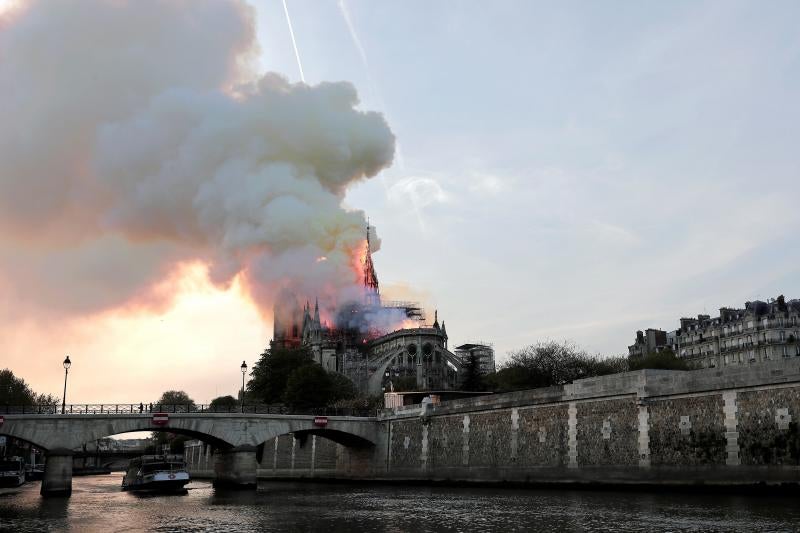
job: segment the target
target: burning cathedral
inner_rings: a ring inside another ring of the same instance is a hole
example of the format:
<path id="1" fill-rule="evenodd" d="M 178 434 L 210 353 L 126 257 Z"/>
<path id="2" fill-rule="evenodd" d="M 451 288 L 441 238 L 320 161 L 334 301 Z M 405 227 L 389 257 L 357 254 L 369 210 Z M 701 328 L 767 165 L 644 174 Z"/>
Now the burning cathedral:
<path id="1" fill-rule="evenodd" d="M 436 311 L 433 323 L 427 322 L 424 311 L 419 304 L 412 302 L 382 301 L 380 294 L 378 278 L 372 260 L 368 225 L 365 252 L 362 260 L 363 280 L 357 297 L 341 303 L 327 316 L 321 318 L 319 302 L 315 301 L 313 308 L 308 301 L 301 308 L 296 295 L 285 289 L 279 296 L 274 306 L 274 331 L 271 347 L 291 348 L 306 347 L 315 361 L 328 371 L 338 372 L 348 377 L 361 393 L 376 394 L 390 390 L 398 379 L 415 380 L 417 390 L 446 390 L 456 388 L 462 366 L 461 359 L 448 349 L 448 337 L 444 321 L 440 325 Z"/>

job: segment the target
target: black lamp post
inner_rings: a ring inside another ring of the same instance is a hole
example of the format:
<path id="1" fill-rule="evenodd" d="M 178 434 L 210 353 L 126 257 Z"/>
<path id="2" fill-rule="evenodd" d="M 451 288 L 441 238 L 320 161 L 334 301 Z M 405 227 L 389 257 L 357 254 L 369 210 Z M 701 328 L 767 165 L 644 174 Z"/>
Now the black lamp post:
<path id="1" fill-rule="evenodd" d="M 62 400 L 62 414 L 65 414 L 65 404 L 66 396 L 67 378 L 69 369 L 71 365 L 71 363 L 68 354 L 63 362 L 63 364 L 65 371 L 65 375 L 64 390 Z"/>
<path id="2" fill-rule="evenodd" d="M 242 373 L 242 379 L 241 402 L 241 412 L 244 413 L 245 386 L 245 375 L 247 370 L 247 366 L 244 360 L 240 368 Z"/>

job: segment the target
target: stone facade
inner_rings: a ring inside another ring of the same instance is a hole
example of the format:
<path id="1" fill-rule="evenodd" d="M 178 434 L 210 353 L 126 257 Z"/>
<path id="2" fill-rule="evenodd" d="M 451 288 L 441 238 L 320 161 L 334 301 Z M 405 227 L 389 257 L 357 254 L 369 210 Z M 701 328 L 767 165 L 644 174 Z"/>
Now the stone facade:
<path id="1" fill-rule="evenodd" d="M 668 349 L 700 368 L 716 368 L 737 365 L 748 365 L 800 356 L 800 299 L 786 301 L 782 295 L 767 302 L 758 301 L 746 302 L 745 308 L 721 308 L 719 316 L 713 318 L 709 315 L 699 315 L 695 318 L 680 318 L 680 329 L 668 332 L 648 328 L 644 334 L 639 330 L 634 344 L 629 347 L 629 356 L 636 357 Z"/>

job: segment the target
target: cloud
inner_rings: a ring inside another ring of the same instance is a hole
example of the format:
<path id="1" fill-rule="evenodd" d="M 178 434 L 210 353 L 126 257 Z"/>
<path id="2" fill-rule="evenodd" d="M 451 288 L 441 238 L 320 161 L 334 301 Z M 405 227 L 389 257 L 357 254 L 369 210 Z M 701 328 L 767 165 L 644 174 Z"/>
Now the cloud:
<path id="1" fill-rule="evenodd" d="M 398 181 L 390 187 L 387 194 L 390 201 L 396 205 L 404 205 L 409 206 L 418 211 L 435 204 L 444 203 L 448 202 L 448 196 L 440 184 L 436 179 L 429 177 L 407 177 Z"/>

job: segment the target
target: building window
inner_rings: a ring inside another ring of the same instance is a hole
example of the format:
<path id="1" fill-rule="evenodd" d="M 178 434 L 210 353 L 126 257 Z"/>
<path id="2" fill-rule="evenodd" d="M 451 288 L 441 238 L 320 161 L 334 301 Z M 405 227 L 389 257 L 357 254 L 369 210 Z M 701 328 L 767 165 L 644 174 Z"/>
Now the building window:
<path id="1" fill-rule="evenodd" d="M 786 346 L 784 346 L 782 347 L 783 357 L 788 357 L 789 355 L 788 351 L 788 347 Z"/>
<path id="2" fill-rule="evenodd" d="M 785 331 L 781 330 L 779 336 L 780 334 L 780 339 L 781 341 L 785 341 L 786 340 Z"/>

